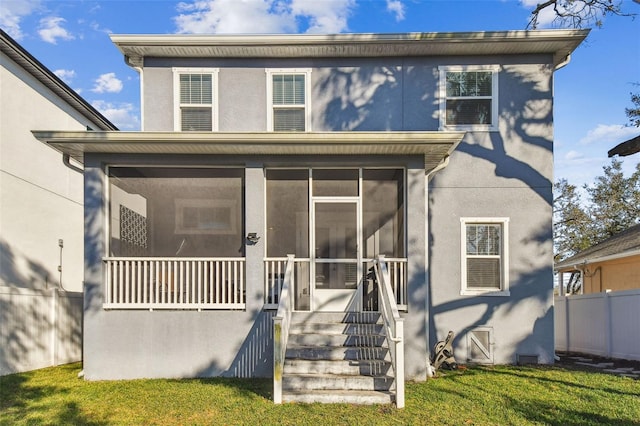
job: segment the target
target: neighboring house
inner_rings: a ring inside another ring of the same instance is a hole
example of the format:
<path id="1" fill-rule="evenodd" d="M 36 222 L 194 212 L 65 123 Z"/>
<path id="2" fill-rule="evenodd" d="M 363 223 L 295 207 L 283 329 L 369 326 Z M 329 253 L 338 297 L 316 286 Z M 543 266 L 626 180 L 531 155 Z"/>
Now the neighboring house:
<path id="1" fill-rule="evenodd" d="M 576 291 L 583 294 L 588 294 L 613 291 L 640 289 L 640 224 L 632 227 L 564 260 L 555 264 L 554 268 L 561 276 L 567 274 L 571 276 L 569 293 Z"/>
<path id="2" fill-rule="evenodd" d="M 553 74 L 585 38 L 587 30 L 456 33 L 297 35 L 112 35 L 112 40 L 141 76 L 143 132 L 35 131 L 37 138 L 85 165 L 85 321 L 84 374 L 90 380 L 150 377 L 267 376 L 285 380 L 286 400 L 294 400 L 306 374 L 336 373 L 332 360 L 376 378 L 375 390 L 385 389 L 389 374 L 386 356 L 366 358 L 404 341 L 404 377 L 422 381 L 428 376 L 428 352 L 452 330 L 457 362 L 509 363 L 524 362 L 552 363 L 554 355 L 553 324 L 552 175 L 553 163 Z M 367 322 L 376 315 L 352 313 L 376 309 L 379 303 L 398 305 L 405 331 L 366 352 L 365 337 L 356 333 L 351 346 L 334 346 L 341 332 L 378 328 L 361 324 L 331 324 L 338 319 Z M 286 310 L 290 302 L 294 308 L 284 371 L 274 367 L 274 338 L 280 342 L 281 328 L 273 334 L 274 309 Z M 386 264 L 396 300 L 377 294 L 368 270 Z M 285 272 L 288 254 L 295 255 L 295 284 Z M 324 352 L 324 360 L 310 367 L 304 362 Z M 339 331 L 330 336 L 315 336 L 330 329 Z M 293 286 L 280 293 L 284 281 Z"/>
<path id="3" fill-rule="evenodd" d="M 84 130 L 88 128 L 105 132 L 118 129 L 3 31 L 0 30 L 0 274 L 0 374 L 50 366 L 50 360 L 57 358 L 43 349 L 50 347 L 52 323 L 49 313 L 52 309 L 49 302 L 54 299 L 52 289 L 59 288 L 74 292 L 82 292 L 84 231 L 83 222 L 83 174 L 64 164 L 61 156 L 34 138 L 31 131 L 35 129 Z M 81 302 L 75 320 L 78 329 L 76 359 L 80 359 L 81 337 Z M 66 318 L 61 310 L 58 320 L 62 321 Z"/>

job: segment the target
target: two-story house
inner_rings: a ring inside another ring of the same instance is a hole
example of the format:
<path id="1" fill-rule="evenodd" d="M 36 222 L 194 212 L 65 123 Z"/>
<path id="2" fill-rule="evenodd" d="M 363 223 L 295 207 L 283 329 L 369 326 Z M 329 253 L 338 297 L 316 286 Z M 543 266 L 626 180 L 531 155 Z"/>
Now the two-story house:
<path id="1" fill-rule="evenodd" d="M 128 64 L 140 73 L 143 132 L 35 132 L 38 138 L 85 165 L 85 313 L 84 370 L 86 379 L 120 379 L 146 377 L 270 376 L 283 381 L 283 400 L 329 400 L 341 386 L 379 394 L 392 401 L 405 379 L 425 380 L 429 372 L 429 353 L 437 341 L 454 331 L 454 353 L 458 363 L 554 362 L 552 248 L 553 76 L 588 33 L 576 30 L 455 33 L 300 35 L 112 35 Z M 341 379 L 351 375 L 363 381 Z"/>

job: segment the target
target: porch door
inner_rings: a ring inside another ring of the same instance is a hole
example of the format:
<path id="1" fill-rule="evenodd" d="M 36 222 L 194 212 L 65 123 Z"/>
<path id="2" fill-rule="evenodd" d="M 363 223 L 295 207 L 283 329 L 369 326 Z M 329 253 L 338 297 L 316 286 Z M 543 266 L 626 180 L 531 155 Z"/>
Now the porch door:
<path id="1" fill-rule="evenodd" d="M 351 198 L 333 198 L 313 201 L 313 231 L 312 248 L 313 310 L 338 312 L 351 311 L 359 311 L 361 297 L 358 284 L 361 276 L 361 257 L 359 243 L 360 239 L 359 200 Z"/>

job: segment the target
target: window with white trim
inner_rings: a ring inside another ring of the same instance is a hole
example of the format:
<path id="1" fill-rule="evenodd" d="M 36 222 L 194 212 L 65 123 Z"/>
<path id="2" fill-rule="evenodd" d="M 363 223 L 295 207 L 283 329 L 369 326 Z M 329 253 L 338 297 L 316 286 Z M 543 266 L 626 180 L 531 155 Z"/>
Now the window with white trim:
<path id="1" fill-rule="evenodd" d="M 218 69 L 214 68 L 174 68 L 174 131 L 217 131 L 217 79 Z"/>
<path id="2" fill-rule="evenodd" d="M 440 127 L 450 129 L 477 130 L 497 130 L 498 104 L 498 82 L 499 66 L 492 65 L 488 66 L 439 66 L 440 78 Z"/>
<path id="3" fill-rule="evenodd" d="M 461 295 L 509 295 L 508 280 L 508 218 L 461 218 L 462 250 L 462 272 Z"/>
<path id="4" fill-rule="evenodd" d="M 309 97 L 310 89 L 310 69 L 267 69 L 267 94 L 268 106 L 267 129 L 271 131 L 310 131 L 310 101 Z"/>

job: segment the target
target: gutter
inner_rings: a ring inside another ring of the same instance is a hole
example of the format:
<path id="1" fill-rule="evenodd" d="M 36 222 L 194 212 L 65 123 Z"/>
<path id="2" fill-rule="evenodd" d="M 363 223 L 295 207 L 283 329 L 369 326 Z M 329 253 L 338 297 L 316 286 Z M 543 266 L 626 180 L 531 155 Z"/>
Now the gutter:
<path id="1" fill-rule="evenodd" d="M 70 155 L 68 154 L 63 154 L 63 164 L 67 167 L 79 173 L 83 174 L 84 170 L 83 169 L 72 164 L 71 165 L 70 159 Z"/>
<path id="2" fill-rule="evenodd" d="M 12 38 L 4 31 L 0 28 L 0 50 L 25 71 L 31 75 L 48 89 L 88 120 L 100 127 L 101 130 L 108 130 L 115 131 L 119 129 L 112 123 L 101 113 L 78 94 Z"/>
<path id="3" fill-rule="evenodd" d="M 620 259 L 633 256 L 640 255 L 640 249 L 630 251 L 606 256 L 587 259 L 581 262 L 573 264 L 570 263 L 564 266 L 554 267 L 554 271 L 557 272 L 566 268 L 572 268 L 575 270 L 582 270 L 585 266 L 590 264 Z"/>
<path id="4" fill-rule="evenodd" d="M 557 71 L 562 68 L 569 64 L 571 60 L 571 54 L 567 54 L 565 58 L 554 67 L 554 71 Z"/>

